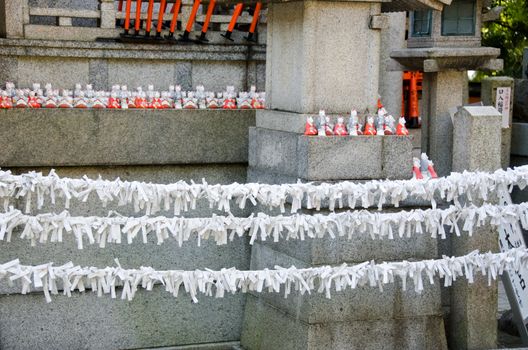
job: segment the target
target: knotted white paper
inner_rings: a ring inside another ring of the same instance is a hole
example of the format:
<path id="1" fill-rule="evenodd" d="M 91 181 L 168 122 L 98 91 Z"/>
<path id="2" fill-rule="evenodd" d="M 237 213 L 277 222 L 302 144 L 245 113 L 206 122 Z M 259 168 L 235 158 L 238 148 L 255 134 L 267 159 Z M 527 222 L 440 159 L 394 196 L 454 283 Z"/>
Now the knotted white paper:
<path id="1" fill-rule="evenodd" d="M 473 172 L 455 173 L 443 178 L 423 180 L 373 181 L 362 183 L 347 182 L 314 184 L 304 183 L 273 185 L 250 183 L 246 184 L 210 185 L 204 181 L 199 184 L 180 181 L 172 184 L 156 184 L 133 181 L 90 179 L 86 177 L 80 179 L 60 178 L 53 170 L 47 176 L 34 172 L 14 176 L 8 171 L 0 171 L 0 194 L 6 209 L 11 198 L 25 199 L 26 203 L 25 213 L 31 213 L 32 198 L 36 198 L 38 209 L 42 208 L 45 198 L 49 198 L 53 204 L 58 197 L 63 198 L 67 209 L 72 199 L 86 203 L 92 192 L 105 207 L 110 202 L 120 205 L 133 204 L 136 211 L 144 210 L 147 216 L 163 210 L 168 210 L 172 207 L 176 216 L 185 211 L 195 209 L 198 200 L 207 200 L 211 207 L 230 213 L 233 200 L 239 208 L 245 208 L 248 201 L 254 205 L 259 204 L 272 208 L 278 207 L 284 213 L 287 201 L 291 201 L 291 212 L 298 212 L 304 200 L 308 209 L 320 209 L 324 201 L 328 202 L 329 209 L 348 207 L 352 209 L 360 207 L 365 208 L 376 206 L 380 209 L 385 205 L 391 204 L 397 207 L 401 201 L 413 197 L 428 201 L 435 207 L 435 196 L 458 204 L 459 197 L 463 195 L 468 201 L 479 199 L 485 201 L 499 187 L 525 187 L 528 179 L 528 165 L 512 169 L 498 170 L 493 173 Z"/>
<path id="2" fill-rule="evenodd" d="M 76 241 L 78 248 L 82 249 L 85 244 L 97 244 L 103 249 L 107 243 L 133 243 L 137 238 L 148 244 L 148 236 L 154 236 L 158 246 L 169 239 L 175 240 L 179 246 L 190 240 L 196 240 L 199 246 L 202 240 L 213 239 L 217 245 L 223 245 L 237 237 L 250 236 L 250 245 L 259 240 L 265 241 L 270 239 L 274 241 L 316 239 L 344 237 L 350 240 L 363 236 L 367 236 L 373 239 L 392 239 L 427 234 L 433 238 L 439 237 L 445 239 L 448 234 L 467 234 L 471 236 L 476 229 L 485 224 L 496 226 L 520 222 L 524 229 L 528 229 L 528 203 L 500 206 L 496 205 L 470 206 L 463 208 L 453 205 L 445 209 L 420 209 L 390 213 L 383 213 L 364 210 L 320 215 L 294 214 L 290 216 L 271 216 L 261 213 L 244 218 L 229 216 L 213 216 L 209 218 L 155 217 L 125 217 L 112 213 L 107 217 L 71 217 L 67 211 L 57 214 L 42 214 L 34 216 L 25 215 L 21 211 L 12 209 L 5 213 L 0 213 L 0 240 L 11 241 L 13 232 L 18 232 L 21 239 L 28 239 L 34 247 L 37 243 L 62 242 L 65 236 Z"/>
<path id="3" fill-rule="evenodd" d="M 241 271 L 233 268 L 214 271 L 209 269 L 189 271 L 176 270 L 158 271 L 150 267 L 141 267 L 137 269 L 124 269 L 117 262 L 117 267 L 96 268 L 75 266 L 71 263 L 56 267 L 51 263 L 35 266 L 21 265 L 18 259 L 0 265 L 0 283 L 20 281 L 22 294 L 26 294 L 33 288 L 42 289 L 47 301 L 51 302 L 51 294 L 58 294 L 57 282 L 61 281 L 64 295 L 70 296 L 73 291 L 77 290 L 81 292 L 90 289 L 99 296 L 110 294 L 112 298 L 117 298 L 117 287 L 121 288 L 121 299 L 132 300 L 140 287 L 150 292 L 155 284 L 162 284 L 166 291 L 177 297 L 182 290 L 189 295 L 197 303 L 199 294 L 221 298 L 227 293 L 245 292 L 284 292 L 285 298 L 294 290 L 302 294 L 315 292 L 324 293 L 327 298 L 331 298 L 331 292 L 366 286 L 377 287 L 383 290 L 383 286 L 398 279 L 402 280 L 402 289 L 406 289 L 408 279 L 413 282 L 415 291 L 419 293 L 424 289 L 424 279 L 433 285 L 439 278 L 444 280 L 443 286 L 450 286 L 458 277 L 464 277 L 471 284 L 478 273 L 487 276 L 489 284 L 508 268 L 518 270 L 519 266 L 528 264 L 528 249 L 517 248 L 501 253 L 493 253 L 480 254 L 476 251 L 462 257 L 445 257 L 435 260 L 390 262 L 377 264 L 373 261 L 350 266 L 344 264 L 336 267 L 326 266 L 312 268 L 298 269 L 294 266 L 287 268 L 277 266 L 272 270 Z"/>

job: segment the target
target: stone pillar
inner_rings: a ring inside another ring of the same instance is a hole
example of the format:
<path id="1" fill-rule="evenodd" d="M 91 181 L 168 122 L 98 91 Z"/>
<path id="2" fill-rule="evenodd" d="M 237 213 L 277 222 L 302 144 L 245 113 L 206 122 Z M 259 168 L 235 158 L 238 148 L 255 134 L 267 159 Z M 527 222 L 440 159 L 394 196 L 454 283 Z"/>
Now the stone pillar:
<path id="1" fill-rule="evenodd" d="M 25 13 L 27 12 L 28 6 L 27 0 L 0 0 L 0 37 L 13 38 L 24 38 L 24 24 L 26 16 Z"/>
<path id="2" fill-rule="evenodd" d="M 387 111 L 397 118 L 401 113 L 403 72 L 399 71 L 390 71 L 387 69 L 393 61 L 390 57 L 390 53 L 394 50 L 405 48 L 406 12 L 393 12 L 384 14 L 388 19 L 388 24 L 386 28 L 381 31 L 381 49 L 380 68 L 379 91 L 383 103 Z"/>
<path id="3" fill-rule="evenodd" d="M 422 151 L 427 153 L 429 157 L 434 163 L 439 176 L 445 176 L 451 173 L 452 160 L 453 125 L 450 114 L 450 109 L 462 106 L 466 102 L 464 98 L 467 87 L 466 71 L 456 70 L 447 70 L 435 72 L 424 73 L 423 77 L 423 108 L 424 114 L 422 118 Z"/>
<path id="4" fill-rule="evenodd" d="M 110 29 L 114 29 L 115 27 L 116 20 L 115 13 L 116 15 L 115 5 L 113 0 L 98 0 L 100 1 L 100 5 L 101 17 L 100 26 L 101 28 Z"/>
<path id="5" fill-rule="evenodd" d="M 497 282 L 488 287 L 488 276 L 478 276 L 473 284 L 468 284 L 464 278 L 456 282 L 451 289 L 451 303 L 449 327 L 449 344 L 452 349 L 489 349 L 496 348 L 497 336 Z M 453 149 L 453 171 L 493 171 L 501 167 L 501 153 L 500 149 L 501 137 L 500 125 L 502 116 L 492 107 L 479 107 L 467 106 L 459 109 L 454 120 Z M 452 239 L 452 254 L 458 256 L 466 254 L 477 249 L 483 252 L 491 251 L 498 252 L 498 230 L 486 224 L 477 230 L 471 237 L 464 235 Z"/>
<path id="6" fill-rule="evenodd" d="M 257 127 L 250 130 L 248 182 L 288 183 L 302 181 L 360 180 L 386 178 L 403 179 L 411 177 L 412 151 L 411 138 L 396 136 L 370 137 L 311 137 L 302 135 L 307 115 L 314 116 L 322 108 L 333 118 L 338 114 L 342 115 L 355 108 L 362 114 L 365 109 L 375 112 L 378 95 L 380 69 L 381 29 L 387 26 L 386 16 L 381 13 L 381 3 L 358 1 L 320 1 L 306 0 L 293 2 L 270 2 L 268 12 L 266 78 L 267 110 L 257 111 Z M 279 293 L 250 293 L 247 298 L 241 344 L 247 350 L 281 349 L 292 350 L 390 348 L 417 349 L 447 349 L 441 308 L 440 285 L 428 286 L 421 296 L 412 290 L 402 291 L 399 281 L 381 292 L 376 288 L 361 288 L 333 293 L 331 300 L 318 293 L 304 295 L 294 292 L 286 299 Z M 343 238 L 256 243 L 252 248 L 251 269 L 272 268 L 276 265 L 303 267 L 360 263 L 372 259 L 380 261 L 436 258 L 438 252 L 437 241 L 424 236 L 413 240 L 372 240 L 368 237 L 349 240 Z M 309 215 L 315 212 L 304 209 Z"/>
<path id="7" fill-rule="evenodd" d="M 268 108 L 299 113 L 315 113 L 322 108 L 328 113 L 340 113 L 347 112 L 353 107 L 360 111 L 368 107 L 374 109 L 377 101 L 380 57 L 380 30 L 375 28 L 380 23 L 381 3 L 374 2 L 332 1 L 306 1 L 270 3 L 268 11 L 266 86 Z"/>
<path id="8" fill-rule="evenodd" d="M 490 77 L 482 80 L 481 91 L 481 98 L 484 105 L 489 106 L 496 106 L 497 88 L 510 88 L 511 91 L 509 103 L 508 126 L 504 128 L 505 124 L 501 123 L 501 166 L 506 169 L 510 163 L 512 124 L 514 97 L 514 79 L 509 77 Z"/>

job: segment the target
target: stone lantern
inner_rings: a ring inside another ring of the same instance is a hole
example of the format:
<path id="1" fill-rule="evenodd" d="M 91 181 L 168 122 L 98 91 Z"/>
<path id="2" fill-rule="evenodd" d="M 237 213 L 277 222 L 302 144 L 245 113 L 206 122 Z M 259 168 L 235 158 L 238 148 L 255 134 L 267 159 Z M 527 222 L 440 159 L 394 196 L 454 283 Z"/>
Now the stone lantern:
<path id="1" fill-rule="evenodd" d="M 422 151 L 427 152 L 435 163 L 438 174 L 443 177 L 451 172 L 452 124 L 450 109 L 467 104 L 467 70 L 502 70 L 502 60 L 497 59 L 500 53 L 499 48 L 481 47 L 481 29 L 483 5 L 482 0 L 454 0 L 441 11 L 427 9 L 415 10 L 410 13 L 407 48 L 392 51 L 390 56 L 400 64 L 394 70 L 411 70 L 424 72 L 423 82 Z"/>

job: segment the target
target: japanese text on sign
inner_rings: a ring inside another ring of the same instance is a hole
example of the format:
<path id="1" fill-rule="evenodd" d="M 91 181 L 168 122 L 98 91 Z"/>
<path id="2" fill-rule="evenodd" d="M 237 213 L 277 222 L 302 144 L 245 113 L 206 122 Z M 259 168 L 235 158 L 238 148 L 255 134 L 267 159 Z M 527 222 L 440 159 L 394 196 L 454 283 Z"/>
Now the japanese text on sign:
<path id="1" fill-rule="evenodd" d="M 502 118 L 502 128 L 508 128 L 509 126 L 510 105 L 511 99 L 511 87 L 497 87 L 496 101 L 496 105 L 495 107 L 500 114 L 501 112 Z"/>

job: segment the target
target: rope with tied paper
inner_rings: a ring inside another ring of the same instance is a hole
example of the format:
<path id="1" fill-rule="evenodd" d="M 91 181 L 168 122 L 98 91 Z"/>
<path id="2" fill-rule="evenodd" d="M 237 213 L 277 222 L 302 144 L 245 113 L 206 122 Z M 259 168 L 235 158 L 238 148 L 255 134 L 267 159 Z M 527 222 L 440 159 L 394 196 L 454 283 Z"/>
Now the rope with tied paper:
<path id="1" fill-rule="evenodd" d="M 9 171 L 0 171 L 0 198 L 4 198 L 4 208 L 8 207 L 11 198 L 26 199 L 25 213 L 31 213 L 32 198 L 36 197 L 37 207 L 41 209 L 47 196 L 54 205 L 57 197 L 63 198 L 67 210 L 72 199 L 85 202 L 93 192 L 104 206 L 111 202 L 116 202 L 120 206 L 132 203 L 136 212 L 144 209 L 147 216 L 173 207 L 175 215 L 196 208 L 197 201 L 203 199 L 209 201 L 210 207 L 227 212 L 231 210 L 230 204 L 233 200 L 242 210 L 248 201 L 255 205 L 259 204 L 272 208 L 280 208 L 284 213 L 286 203 L 291 200 L 291 213 L 298 212 L 304 199 L 307 209 L 320 209 L 324 201 L 328 202 L 329 210 L 346 207 L 353 209 L 357 207 L 367 208 L 376 205 L 380 210 L 384 205 L 391 204 L 397 207 L 401 201 L 414 197 L 428 201 L 435 207 L 435 196 L 458 204 L 459 197 L 463 196 L 469 201 L 480 199 L 485 201 L 498 188 L 526 187 L 528 178 L 528 165 L 513 169 L 498 170 L 493 173 L 475 172 L 454 173 L 444 178 L 424 180 L 412 180 L 382 181 L 376 180 L 363 183 L 344 182 L 315 184 L 307 183 L 272 185 L 254 183 L 221 185 L 210 185 L 205 182 L 199 183 L 181 181 L 171 184 L 156 184 L 133 181 L 90 179 L 85 176 L 81 179 L 60 178 L 53 170 L 46 177 L 40 173 L 32 172 L 21 175 L 14 175 Z"/>
<path id="2" fill-rule="evenodd" d="M 250 238 L 250 244 L 259 239 L 263 241 L 271 239 L 276 242 L 293 239 L 345 237 L 350 240 L 360 235 L 369 236 L 373 239 L 392 239 L 396 236 L 409 238 L 415 234 L 429 233 L 432 238 L 446 238 L 446 230 L 459 236 L 465 231 L 470 237 L 476 229 L 485 224 L 497 225 L 520 222 L 524 229 L 528 229 L 528 202 L 514 205 L 501 206 L 495 205 L 472 206 L 461 208 L 453 205 L 445 209 L 419 209 L 389 213 L 372 212 L 366 210 L 314 215 L 296 214 L 289 216 L 271 216 L 261 213 L 244 218 L 229 216 L 213 216 L 209 218 L 157 217 L 125 217 L 111 213 L 109 217 L 72 217 L 67 211 L 57 214 L 24 215 L 21 211 L 12 209 L 5 213 L 0 213 L 0 239 L 10 242 L 14 231 L 20 229 L 20 238 L 30 240 L 33 247 L 38 243 L 55 242 L 62 242 L 64 234 L 75 237 L 78 249 L 82 249 L 85 241 L 91 244 L 97 244 L 103 249 L 107 243 L 122 243 L 124 236 L 127 243 L 131 244 L 139 235 L 146 244 L 150 235 L 154 235 L 158 245 L 171 238 L 178 242 L 180 248 L 184 242 L 196 238 L 199 246 L 202 240 L 212 239 L 219 245 L 226 244 L 236 236 L 242 237 L 247 234 Z"/>
<path id="3" fill-rule="evenodd" d="M 42 289 L 47 301 L 51 302 L 51 294 L 58 294 L 60 282 L 64 295 L 70 296 L 76 290 L 82 292 L 89 288 L 98 295 L 110 294 L 113 299 L 117 296 L 117 287 L 122 287 L 121 299 L 132 300 L 140 287 L 150 292 L 156 284 L 163 284 L 166 291 L 177 297 L 181 288 L 197 303 L 199 293 L 221 299 L 227 293 L 244 292 L 261 292 L 265 290 L 278 293 L 282 289 L 286 298 L 293 290 L 304 294 L 316 291 L 330 298 L 332 290 L 339 292 L 349 288 L 353 289 L 364 286 L 378 287 L 383 292 L 383 285 L 401 280 L 403 290 L 406 290 L 407 280 L 413 281 L 415 291 L 419 293 L 424 289 L 424 278 L 434 285 L 436 278 L 444 279 L 444 286 L 451 286 L 458 277 L 465 277 L 470 284 L 479 272 L 488 277 L 488 285 L 507 269 L 518 271 L 520 267 L 528 265 L 528 249 L 517 248 L 501 253 L 493 253 L 480 254 L 476 251 L 461 257 L 444 257 L 436 260 L 385 262 L 377 264 L 372 261 L 350 266 L 345 264 L 334 267 L 328 266 L 300 269 L 294 267 L 284 268 L 277 266 L 272 270 L 239 271 L 234 268 L 215 271 L 208 269 L 204 270 L 184 271 L 179 270 L 157 271 L 150 267 L 141 267 L 137 269 L 123 269 L 116 259 L 117 267 L 103 268 L 74 266 L 71 262 L 61 266 L 55 266 L 51 263 L 35 266 L 21 265 L 18 259 L 0 265 L 0 281 L 6 279 L 11 284 L 20 280 L 22 294 L 28 294 L 32 288 Z"/>

